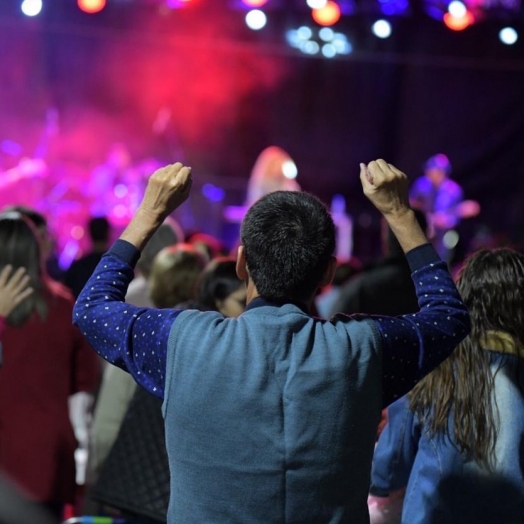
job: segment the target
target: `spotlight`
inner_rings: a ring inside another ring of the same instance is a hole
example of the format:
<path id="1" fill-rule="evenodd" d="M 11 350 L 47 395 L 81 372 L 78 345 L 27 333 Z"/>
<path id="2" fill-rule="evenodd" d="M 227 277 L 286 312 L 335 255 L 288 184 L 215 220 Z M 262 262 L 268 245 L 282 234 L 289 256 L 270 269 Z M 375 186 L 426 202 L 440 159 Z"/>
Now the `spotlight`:
<path id="1" fill-rule="evenodd" d="M 465 5 L 460 1 L 459 0 L 455 0 L 450 3 L 448 7 L 448 11 L 452 16 L 457 18 L 461 18 L 465 17 L 467 13 L 467 9 Z"/>
<path id="2" fill-rule="evenodd" d="M 382 39 L 388 38 L 391 34 L 392 31 L 391 24 L 386 20 L 381 19 L 376 21 L 373 25 L 372 30 L 375 36 Z"/>
<path id="3" fill-rule="evenodd" d="M 282 166 L 282 171 L 285 177 L 289 179 L 293 179 L 297 177 L 298 171 L 296 165 L 293 161 L 289 160 L 285 162 L 284 162 Z"/>
<path id="4" fill-rule="evenodd" d="M 307 0 L 307 4 L 310 8 L 315 9 L 320 9 L 325 7 L 327 3 L 327 0 Z"/>
<path id="5" fill-rule="evenodd" d="M 246 6 L 254 8 L 259 7 L 261 7 L 267 3 L 267 0 L 242 0 L 242 1 Z"/>
<path id="6" fill-rule="evenodd" d="M 337 53 L 337 49 L 334 45 L 330 43 L 327 43 L 322 46 L 322 52 L 323 56 L 327 58 L 331 58 L 335 57 Z"/>
<path id="7" fill-rule="evenodd" d="M 317 9 L 313 9 L 312 14 L 314 21 L 323 26 L 330 26 L 335 24 L 340 19 L 341 15 L 340 8 L 337 3 L 331 0 L 328 0 L 325 7 Z"/>
<path id="8" fill-rule="evenodd" d="M 352 46 L 347 39 L 345 35 L 336 33 L 334 38 L 332 44 L 335 48 L 338 54 L 350 54 L 352 51 Z"/>
<path id="9" fill-rule="evenodd" d="M 24 15 L 31 17 L 38 15 L 42 9 L 42 0 L 24 0 L 21 5 L 21 9 Z"/>
<path id="10" fill-rule="evenodd" d="M 333 30 L 331 28 L 325 27 L 319 30 L 319 38 L 324 41 L 327 42 L 331 42 L 333 39 L 335 34 Z"/>
<path id="11" fill-rule="evenodd" d="M 499 33 L 499 38 L 501 42 L 507 45 L 513 45 L 518 39 L 518 34 L 517 32 L 514 28 L 510 27 L 504 27 Z"/>
<path id="12" fill-rule="evenodd" d="M 297 33 L 297 34 L 300 39 L 307 40 L 311 38 L 313 34 L 312 29 L 306 26 L 302 26 L 298 28 Z"/>
<path id="13" fill-rule="evenodd" d="M 450 29 L 456 31 L 460 31 L 465 29 L 474 22 L 474 17 L 470 11 L 466 11 L 466 13 L 464 16 L 460 17 L 453 16 L 451 13 L 445 13 L 443 19 L 446 26 Z"/>
<path id="14" fill-rule="evenodd" d="M 253 30 L 260 30 L 265 26 L 267 22 L 267 18 L 264 12 L 256 9 L 249 11 L 246 15 L 245 20 L 248 27 Z"/>
<path id="15" fill-rule="evenodd" d="M 320 48 L 319 44 L 317 42 L 309 40 L 310 41 L 306 41 L 301 45 L 301 49 L 305 54 L 314 55 L 318 53 Z"/>
<path id="16" fill-rule="evenodd" d="M 106 0 L 77 0 L 77 4 L 80 9 L 86 13 L 93 14 L 99 12 L 104 8 L 106 4 Z"/>

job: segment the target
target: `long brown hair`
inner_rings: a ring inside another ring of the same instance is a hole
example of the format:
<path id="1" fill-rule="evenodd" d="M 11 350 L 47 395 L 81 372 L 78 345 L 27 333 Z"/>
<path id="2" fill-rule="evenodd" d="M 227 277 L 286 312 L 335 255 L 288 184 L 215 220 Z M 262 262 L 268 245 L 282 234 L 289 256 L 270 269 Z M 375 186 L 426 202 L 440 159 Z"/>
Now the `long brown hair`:
<path id="1" fill-rule="evenodd" d="M 472 327 L 470 335 L 462 341 L 447 360 L 415 386 L 409 395 L 410 407 L 417 415 L 430 437 L 440 433 L 447 434 L 465 456 L 490 467 L 497 436 L 497 412 L 492 399 L 494 378 L 487 350 L 486 337 L 490 332 L 508 335 L 521 352 L 524 341 L 524 255 L 511 249 L 481 250 L 472 255 L 466 262 L 458 278 L 457 287 L 470 313 Z"/>
<path id="2" fill-rule="evenodd" d="M 45 297 L 45 286 L 41 261 L 41 249 L 32 224 L 18 212 L 12 211 L 0 214 L 0 270 L 9 264 L 15 270 L 21 267 L 25 268 L 30 279 L 29 284 L 34 290 L 32 294 L 16 307 L 10 314 L 6 320 L 9 325 L 18 326 L 23 325 L 35 311 L 39 314 L 41 318 L 45 318 L 47 311 L 47 303 Z"/>

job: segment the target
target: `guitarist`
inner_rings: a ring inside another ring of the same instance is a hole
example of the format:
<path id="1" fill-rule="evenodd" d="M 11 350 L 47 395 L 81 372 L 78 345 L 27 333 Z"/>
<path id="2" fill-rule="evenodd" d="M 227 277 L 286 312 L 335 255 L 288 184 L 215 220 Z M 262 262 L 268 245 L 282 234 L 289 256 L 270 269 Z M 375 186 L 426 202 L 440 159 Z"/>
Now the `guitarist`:
<path id="1" fill-rule="evenodd" d="M 476 216 L 480 211 L 480 206 L 477 201 L 463 199 L 463 191 L 460 185 L 449 177 L 451 170 L 451 165 L 447 156 L 443 154 L 437 154 L 428 159 L 424 166 L 424 174 L 415 181 L 410 192 L 410 202 L 412 206 L 426 213 L 435 248 L 443 260 L 450 262 L 452 253 L 451 248 L 446 246 L 444 240 L 445 234 L 456 226 L 461 219 Z"/>

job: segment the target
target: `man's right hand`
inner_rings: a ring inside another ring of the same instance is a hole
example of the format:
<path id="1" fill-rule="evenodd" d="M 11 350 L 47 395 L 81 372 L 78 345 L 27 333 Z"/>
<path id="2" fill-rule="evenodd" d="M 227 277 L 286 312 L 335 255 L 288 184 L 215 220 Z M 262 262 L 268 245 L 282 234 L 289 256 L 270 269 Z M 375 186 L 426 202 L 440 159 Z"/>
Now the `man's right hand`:
<path id="1" fill-rule="evenodd" d="M 405 213 L 410 210 L 408 191 L 408 181 L 407 176 L 395 167 L 382 159 L 378 159 L 369 163 L 368 165 L 360 164 L 361 169 L 360 176 L 364 193 L 367 197 L 384 216 L 389 215 L 400 215 Z"/>

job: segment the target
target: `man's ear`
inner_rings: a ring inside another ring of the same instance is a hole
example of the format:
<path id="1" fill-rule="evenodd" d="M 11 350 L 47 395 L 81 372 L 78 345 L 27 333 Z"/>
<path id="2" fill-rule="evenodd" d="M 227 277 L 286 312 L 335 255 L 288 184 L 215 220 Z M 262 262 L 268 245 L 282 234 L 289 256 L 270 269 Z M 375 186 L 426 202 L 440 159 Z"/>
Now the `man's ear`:
<path id="1" fill-rule="evenodd" d="M 236 273 L 239 279 L 245 282 L 247 282 L 249 276 L 248 274 L 246 261 L 245 257 L 244 246 L 240 245 L 237 252 L 236 269 Z"/>
<path id="2" fill-rule="evenodd" d="M 327 286 L 332 283 L 337 266 L 337 261 L 336 257 L 332 256 L 329 261 L 323 276 L 320 282 L 319 287 L 323 287 Z"/>

